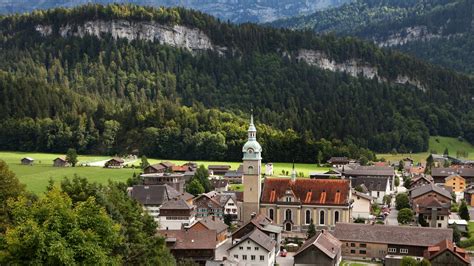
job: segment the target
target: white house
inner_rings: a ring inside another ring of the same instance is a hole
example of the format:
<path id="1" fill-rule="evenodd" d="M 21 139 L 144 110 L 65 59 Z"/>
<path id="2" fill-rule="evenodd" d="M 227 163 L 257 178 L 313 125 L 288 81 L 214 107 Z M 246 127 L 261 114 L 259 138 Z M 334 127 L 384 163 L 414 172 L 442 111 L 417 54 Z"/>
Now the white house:
<path id="1" fill-rule="evenodd" d="M 174 198 L 162 204 L 158 217 L 159 225 L 161 230 L 179 230 L 194 224 L 195 220 L 195 215 L 194 206 L 190 204 L 183 199 L 178 198 Z"/>
<path id="2" fill-rule="evenodd" d="M 390 178 L 386 176 L 359 176 L 352 179 L 352 188 L 355 189 L 359 187 L 363 187 L 365 191 L 363 192 L 373 197 L 377 203 L 382 204 L 384 196 L 391 194 L 391 187 Z"/>
<path id="3" fill-rule="evenodd" d="M 267 163 L 265 166 L 265 175 L 268 176 L 272 176 L 274 174 L 273 165 L 272 163 Z"/>
<path id="4" fill-rule="evenodd" d="M 361 218 L 368 219 L 370 215 L 370 210 L 373 199 L 372 197 L 366 194 L 357 191 L 353 189 L 352 192 L 352 197 L 353 201 L 352 206 L 352 218 L 354 219 Z"/>
<path id="5" fill-rule="evenodd" d="M 276 250 L 276 241 L 272 239 L 267 235 L 258 229 L 255 229 L 250 233 L 241 238 L 237 243 L 235 243 L 228 249 L 230 258 L 233 260 L 238 262 L 238 265 L 266 265 L 270 266 L 275 264 Z"/>

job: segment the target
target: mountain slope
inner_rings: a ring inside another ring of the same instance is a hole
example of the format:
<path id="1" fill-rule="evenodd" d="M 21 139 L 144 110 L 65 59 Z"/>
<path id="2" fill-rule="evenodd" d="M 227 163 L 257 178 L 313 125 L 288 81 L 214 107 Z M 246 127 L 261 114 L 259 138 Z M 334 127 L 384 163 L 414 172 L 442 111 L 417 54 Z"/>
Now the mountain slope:
<path id="1" fill-rule="evenodd" d="M 72 7 L 84 4 L 91 3 L 105 4 L 112 3 L 128 3 L 158 7 L 163 6 L 171 7 L 176 6 L 180 6 L 202 11 L 220 18 L 224 20 L 238 23 L 247 22 L 266 22 L 278 19 L 304 14 L 309 14 L 317 10 L 338 6 L 351 0 L 314 0 L 310 1 L 306 0 L 262 0 L 258 1 L 250 0 L 222 0 L 218 1 L 214 0 L 92 0 L 41 0 L 37 1 L 21 0 L 12 1 L 10 0 L 0 0 L 0 14 L 19 13 L 30 12 L 37 9 L 46 9 L 58 7 Z"/>
<path id="2" fill-rule="evenodd" d="M 474 82 L 468 77 L 420 61 L 396 52 L 379 49 L 374 45 L 351 38 L 319 37 L 311 33 L 280 30 L 249 24 L 239 26 L 221 22 L 204 14 L 179 8 L 159 9 L 117 5 L 102 6 L 89 5 L 70 9 L 59 9 L 22 16 L 9 16 L 0 20 L 0 40 L 3 48 L 0 52 L 0 111 L 6 118 L 0 128 L 0 147 L 31 147 L 27 140 L 35 140 L 40 150 L 64 149 L 69 146 L 112 152 L 124 152 L 138 149 L 156 157 L 177 158 L 216 158 L 234 160 L 240 159 L 240 146 L 245 138 L 244 112 L 254 108 L 257 121 L 261 122 L 259 137 L 265 147 L 265 158 L 277 161 L 312 161 L 319 150 L 326 154 L 352 154 L 358 145 L 380 151 L 423 151 L 427 149 L 429 135 L 462 136 L 473 142 L 473 97 Z M 41 137 L 30 137 L 46 130 L 51 133 Z M 66 105 L 60 97 L 65 97 L 71 101 Z M 46 95 L 54 91 L 53 98 Z"/>
<path id="3" fill-rule="evenodd" d="M 338 8 L 317 12 L 312 15 L 290 19 L 277 21 L 272 24 L 277 27 L 286 27 L 294 29 L 312 29 L 317 32 L 335 32 L 339 35 L 356 36 L 373 41 L 381 46 L 395 48 L 435 63 L 467 73 L 474 73 L 474 52 L 473 17 L 473 5 L 471 0 L 437 0 L 433 1 L 415 0 L 400 1 L 396 0 L 359 0 L 355 2 L 344 5 Z"/>

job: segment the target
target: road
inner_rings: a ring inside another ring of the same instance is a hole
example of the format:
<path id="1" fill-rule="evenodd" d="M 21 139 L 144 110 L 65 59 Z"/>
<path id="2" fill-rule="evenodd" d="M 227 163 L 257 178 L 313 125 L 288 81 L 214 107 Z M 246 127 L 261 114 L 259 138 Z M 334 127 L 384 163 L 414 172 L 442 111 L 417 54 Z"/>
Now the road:
<path id="1" fill-rule="evenodd" d="M 399 225 L 397 220 L 398 212 L 395 207 L 395 197 L 396 196 L 392 197 L 391 208 L 390 214 L 386 217 L 385 222 L 386 225 Z"/>
<path id="2" fill-rule="evenodd" d="M 289 252 L 288 251 L 287 257 L 282 257 L 278 256 L 276 259 L 276 263 L 281 266 L 293 266 L 294 264 L 294 257 L 293 257 L 295 253 Z"/>

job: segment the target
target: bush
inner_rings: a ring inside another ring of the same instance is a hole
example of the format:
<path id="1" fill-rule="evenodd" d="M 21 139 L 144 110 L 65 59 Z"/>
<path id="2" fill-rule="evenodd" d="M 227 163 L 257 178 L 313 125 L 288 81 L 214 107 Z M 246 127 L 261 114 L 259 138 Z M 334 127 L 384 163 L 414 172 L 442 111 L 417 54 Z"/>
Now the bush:
<path id="1" fill-rule="evenodd" d="M 397 194 L 396 199 L 396 209 L 399 210 L 400 210 L 411 207 L 410 206 L 408 196 L 406 193 L 399 193 L 401 194 Z"/>
<path id="2" fill-rule="evenodd" d="M 410 223 L 413 219 L 413 212 L 412 210 L 408 208 L 403 208 L 405 209 L 400 210 L 398 214 L 397 219 L 400 224 L 406 224 Z"/>

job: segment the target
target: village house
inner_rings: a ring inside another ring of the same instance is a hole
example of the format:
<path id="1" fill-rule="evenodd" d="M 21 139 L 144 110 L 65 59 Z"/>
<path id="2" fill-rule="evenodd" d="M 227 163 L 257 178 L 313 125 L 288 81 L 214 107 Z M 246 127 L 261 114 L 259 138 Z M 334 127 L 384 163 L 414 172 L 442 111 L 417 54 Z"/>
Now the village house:
<path id="1" fill-rule="evenodd" d="M 266 265 L 271 266 L 275 264 L 277 251 L 276 248 L 276 241 L 261 231 L 256 229 L 241 238 L 228 249 L 229 255 L 233 260 L 239 261 L 239 265 Z"/>
<path id="2" fill-rule="evenodd" d="M 106 168 L 122 168 L 124 163 L 124 160 L 120 158 L 116 157 L 107 161 L 104 166 Z"/>
<path id="3" fill-rule="evenodd" d="M 433 183 L 433 180 L 431 176 L 427 176 L 424 175 L 420 176 L 419 176 L 413 179 L 410 185 L 410 189 L 412 189 Z"/>
<path id="4" fill-rule="evenodd" d="M 233 184 L 240 184 L 242 183 L 243 171 L 243 166 L 241 163 L 239 167 L 237 170 L 230 170 L 225 173 L 223 179 Z"/>
<path id="5" fill-rule="evenodd" d="M 240 219 L 240 215 L 239 204 L 236 197 L 235 193 L 229 192 L 221 192 L 214 196 L 215 200 L 220 203 L 220 204 L 223 208 L 224 212 L 224 215 L 230 215 L 233 221 L 236 221 Z"/>
<path id="6" fill-rule="evenodd" d="M 410 191 L 410 198 L 412 207 L 415 212 L 417 216 L 422 215 L 424 219 L 430 227 L 447 228 L 450 211 L 451 203 L 451 193 L 447 190 L 441 187 L 431 183 L 424 186 L 418 187 Z"/>
<path id="7" fill-rule="evenodd" d="M 209 164 L 208 169 L 210 175 L 223 176 L 230 170 L 231 166 L 229 165 L 210 165 Z"/>
<path id="8" fill-rule="evenodd" d="M 372 197 L 368 195 L 353 189 L 352 192 L 352 199 L 353 201 L 352 206 L 352 210 L 351 214 L 353 219 L 361 218 L 365 219 L 369 219 L 370 217 L 370 212 L 373 199 Z"/>
<path id="9" fill-rule="evenodd" d="M 183 230 L 160 230 L 159 234 L 165 237 L 166 244 L 174 257 L 178 260 L 183 260 L 187 259 L 203 265 L 209 260 L 214 260 L 217 241 L 216 243 L 216 231 L 212 230 L 191 230 L 185 229 Z"/>
<path id="10" fill-rule="evenodd" d="M 452 241 L 445 239 L 434 245 L 429 247 L 424 253 L 424 258 L 430 261 L 432 266 L 444 266 L 448 265 L 453 266 L 467 266 L 471 264 L 470 257 L 465 250 L 454 245 Z"/>
<path id="11" fill-rule="evenodd" d="M 130 197 L 131 197 L 139 202 L 154 220 L 158 222 L 159 220 L 160 207 L 166 202 L 172 199 L 177 198 L 182 194 L 173 188 L 168 185 L 136 185 L 128 189 Z"/>
<path id="12" fill-rule="evenodd" d="M 390 190 L 394 190 L 394 183 L 396 174 L 394 168 L 387 166 L 357 166 L 347 165 L 342 167 L 341 173 L 344 178 L 348 179 L 352 177 L 352 180 L 356 180 L 359 177 L 388 177 L 390 185 Z"/>
<path id="13" fill-rule="evenodd" d="M 452 229 L 443 229 L 423 227 L 397 226 L 370 224 L 342 223 L 337 223 L 334 231 L 334 235 L 338 240 L 342 242 L 342 257 L 346 259 L 361 259 L 365 260 L 378 259 L 384 259 L 389 256 L 406 256 L 423 257 L 424 252 L 430 247 L 444 240 L 452 241 Z"/>
<path id="14" fill-rule="evenodd" d="M 317 228 L 324 229 L 332 228 L 338 222 L 349 222 L 351 217 L 350 211 L 350 189 L 349 180 L 325 179 L 310 179 L 266 178 L 263 185 L 263 189 L 260 202 L 260 213 L 265 214 L 277 224 L 282 225 L 285 231 L 305 232 L 312 220 Z"/>
<path id="15" fill-rule="evenodd" d="M 227 180 L 217 179 L 211 179 L 210 181 L 211 185 L 214 189 L 215 191 L 219 192 L 223 192 L 228 190 L 228 182 Z"/>
<path id="16" fill-rule="evenodd" d="M 433 178 L 435 183 L 445 183 L 445 178 L 452 175 L 458 175 L 464 178 L 467 186 L 468 185 L 474 182 L 474 168 L 460 167 L 451 167 L 449 168 L 432 168 L 431 170 L 431 174 Z"/>
<path id="17" fill-rule="evenodd" d="M 470 185 L 472 186 L 467 187 L 464 192 L 464 199 L 469 206 L 474 207 L 474 185 Z"/>
<path id="18" fill-rule="evenodd" d="M 445 178 L 445 187 L 450 187 L 455 194 L 456 196 L 456 201 L 460 200 L 460 199 L 464 198 L 464 191 L 466 188 L 466 180 L 458 174 L 454 174 L 449 176 Z"/>
<path id="19" fill-rule="evenodd" d="M 377 203 L 382 204 L 384 196 L 391 194 L 390 185 L 390 178 L 387 176 L 378 177 L 374 176 L 370 176 L 366 177 L 362 176 L 358 176 L 357 178 L 352 179 L 352 188 L 357 188 L 362 185 L 367 189 L 369 195 L 374 198 Z"/>
<path id="20" fill-rule="evenodd" d="M 30 157 L 25 157 L 21 159 L 21 164 L 24 165 L 33 165 L 34 161 L 34 159 Z"/>
<path id="21" fill-rule="evenodd" d="M 333 166 L 331 167 L 339 168 L 350 163 L 350 160 L 346 157 L 332 157 L 326 162 L 331 165 Z"/>
<path id="22" fill-rule="evenodd" d="M 336 238 L 328 232 L 326 230 L 322 230 L 314 236 L 306 241 L 299 249 L 294 256 L 294 265 L 297 266 L 336 266 L 340 263 L 342 258 L 341 253 L 341 249 L 342 243 Z"/>
<path id="23" fill-rule="evenodd" d="M 69 166 L 69 164 L 66 159 L 65 157 L 58 157 L 53 160 L 53 166 L 56 167 L 65 167 Z"/>
<path id="24" fill-rule="evenodd" d="M 206 217 L 196 221 L 196 223 L 192 224 L 189 228 L 189 230 L 211 231 L 215 231 L 216 233 L 216 241 L 217 245 L 227 240 L 228 236 L 227 231 L 228 227 L 222 220 L 216 219 L 215 220 L 215 216 L 211 216 L 213 217 Z"/>
<path id="25" fill-rule="evenodd" d="M 251 220 L 243 225 L 233 232 L 232 237 L 232 243 L 238 242 L 241 238 L 255 230 L 259 230 L 268 236 L 272 239 L 276 241 L 276 249 L 278 254 L 280 249 L 280 245 L 282 238 L 282 230 L 281 226 L 276 225 L 272 220 L 263 214 L 259 214 L 254 216 Z"/>
<path id="26" fill-rule="evenodd" d="M 340 179 L 342 177 L 341 172 L 340 172 L 336 170 L 332 169 L 328 171 L 323 173 L 315 172 L 309 173 L 310 179 L 325 179 L 336 178 Z"/>
<path id="27" fill-rule="evenodd" d="M 185 192 L 185 179 L 184 174 L 178 173 L 150 173 L 148 174 L 141 174 L 140 177 L 142 178 L 144 186 L 145 185 L 161 185 L 166 184 L 174 188 L 179 192 L 181 193 Z"/>
<path id="28" fill-rule="evenodd" d="M 146 174 L 159 173 L 172 172 L 172 167 L 175 166 L 173 163 L 169 162 L 161 162 L 159 163 L 147 166 L 148 167 L 144 168 L 144 173 Z"/>
<path id="29" fill-rule="evenodd" d="M 185 200 L 181 198 L 177 197 L 176 198 L 170 199 L 161 205 L 159 209 L 158 220 L 160 229 L 173 230 L 178 230 L 191 225 L 195 223 L 195 215 L 194 206 L 190 204 Z"/>
<path id="30" fill-rule="evenodd" d="M 202 218 L 210 216 L 214 216 L 219 219 L 223 219 L 224 213 L 224 209 L 221 205 L 221 203 L 212 197 L 212 196 L 204 194 L 200 195 L 194 199 L 194 204 L 196 207 L 196 217 L 198 218 Z"/>
<path id="31" fill-rule="evenodd" d="M 274 172 L 273 163 L 266 163 L 265 166 L 265 175 L 268 176 L 273 176 Z"/>

